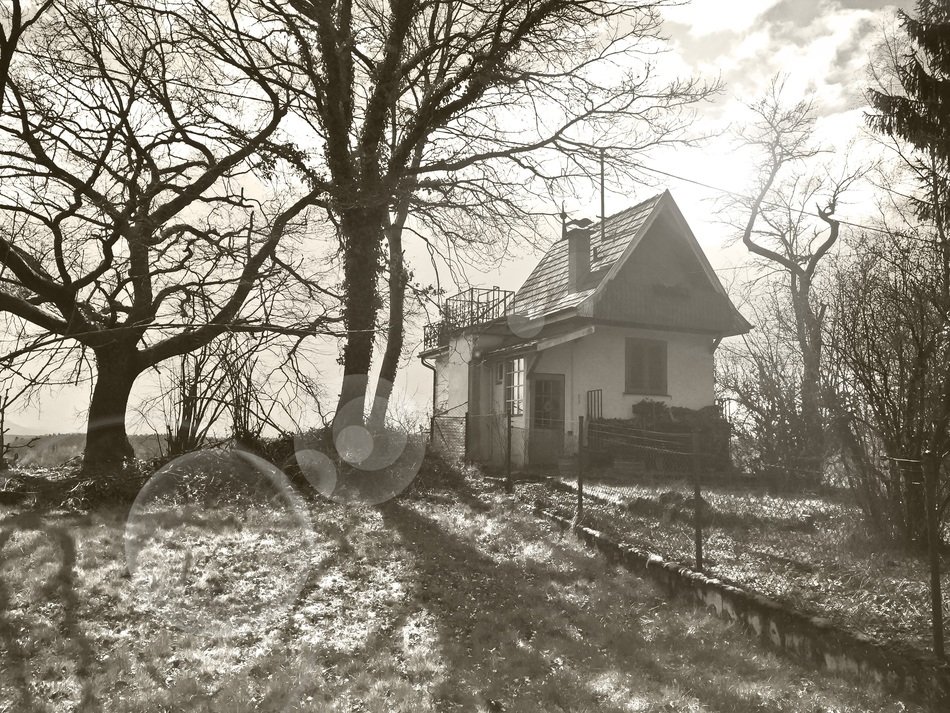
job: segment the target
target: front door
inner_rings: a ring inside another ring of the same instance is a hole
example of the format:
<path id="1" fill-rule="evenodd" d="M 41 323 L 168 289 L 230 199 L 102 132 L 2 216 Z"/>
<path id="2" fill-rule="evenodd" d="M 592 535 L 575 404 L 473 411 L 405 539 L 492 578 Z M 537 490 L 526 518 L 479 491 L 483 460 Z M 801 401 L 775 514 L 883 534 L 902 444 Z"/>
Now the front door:
<path id="1" fill-rule="evenodd" d="M 529 435 L 529 463 L 533 465 L 554 465 L 563 452 L 565 427 L 564 376 L 555 374 L 539 374 L 532 377 L 531 381 Z"/>

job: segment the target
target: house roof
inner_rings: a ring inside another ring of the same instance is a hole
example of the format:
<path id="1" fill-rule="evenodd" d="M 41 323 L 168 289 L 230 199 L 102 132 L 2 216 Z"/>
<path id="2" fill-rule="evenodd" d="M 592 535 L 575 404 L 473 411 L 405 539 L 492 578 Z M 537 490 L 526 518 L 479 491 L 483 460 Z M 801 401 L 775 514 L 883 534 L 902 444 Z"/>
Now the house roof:
<path id="1" fill-rule="evenodd" d="M 568 308 L 575 307 L 592 295 L 603 281 L 609 270 L 624 253 L 634 237 L 638 235 L 665 193 L 660 193 L 620 212 L 606 218 L 603 228 L 604 237 L 601 241 L 601 228 L 598 222 L 591 227 L 591 243 L 592 251 L 589 275 L 583 290 L 573 293 L 568 293 L 568 245 L 566 240 L 560 240 L 553 245 L 536 266 L 514 297 L 513 311 L 530 317 L 547 316 Z"/>
<path id="2" fill-rule="evenodd" d="M 548 317 L 567 311 L 582 316 L 594 316 L 593 304 L 604 297 L 606 286 L 632 257 L 636 249 L 660 214 L 667 213 L 678 228 L 677 233 L 683 237 L 716 294 L 716 299 L 706 301 L 695 314 L 671 314 L 673 327 L 677 322 L 688 323 L 700 320 L 725 335 L 744 333 L 752 327 L 735 309 L 669 192 L 665 191 L 605 219 L 603 227 L 598 223 L 590 227 L 591 249 L 590 273 L 578 292 L 568 292 L 568 244 L 566 240 L 556 242 L 540 261 L 514 296 L 511 311 L 529 318 Z"/>

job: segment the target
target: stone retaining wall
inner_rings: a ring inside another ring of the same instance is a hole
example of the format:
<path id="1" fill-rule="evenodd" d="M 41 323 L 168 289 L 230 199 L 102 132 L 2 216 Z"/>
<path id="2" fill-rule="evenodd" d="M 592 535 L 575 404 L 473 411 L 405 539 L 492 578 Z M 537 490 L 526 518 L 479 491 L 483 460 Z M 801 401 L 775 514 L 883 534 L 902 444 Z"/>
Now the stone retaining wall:
<path id="1" fill-rule="evenodd" d="M 877 682 L 890 690 L 930 704 L 940 711 L 950 710 L 950 665 L 939 660 L 902 647 L 880 645 L 864 635 L 841 628 L 822 618 L 806 616 L 766 597 L 726 584 L 680 564 L 664 561 L 657 555 L 613 542 L 600 532 L 585 526 L 573 530 L 580 538 L 629 570 L 644 574 L 657 583 L 671 596 L 678 595 L 712 609 L 723 619 L 737 621 L 768 646 L 787 652 L 808 663 L 838 674 Z M 565 528 L 571 528 L 571 521 L 540 507 L 538 512 Z"/>

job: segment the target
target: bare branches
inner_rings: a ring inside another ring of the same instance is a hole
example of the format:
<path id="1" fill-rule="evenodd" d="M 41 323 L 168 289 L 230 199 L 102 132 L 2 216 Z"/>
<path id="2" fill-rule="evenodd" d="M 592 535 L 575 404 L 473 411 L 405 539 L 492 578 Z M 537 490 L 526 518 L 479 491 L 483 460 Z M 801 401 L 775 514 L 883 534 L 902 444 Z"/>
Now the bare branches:
<path id="1" fill-rule="evenodd" d="M 825 362 L 824 325 L 828 306 L 815 300 L 814 288 L 820 266 L 840 240 L 842 227 L 834 215 L 842 197 L 864 172 L 845 167 L 840 175 L 833 177 L 827 169 L 815 172 L 815 159 L 823 152 L 812 144 L 813 110 L 811 101 L 803 100 L 787 104 L 783 97 L 783 81 L 776 76 L 772 82 L 766 96 L 749 107 L 754 121 L 739 135 L 759 156 L 758 173 L 753 198 L 736 198 L 734 207 L 746 213 L 740 234 L 742 242 L 752 254 L 764 261 L 763 269 L 777 269 L 779 285 L 773 277 L 767 288 L 784 296 L 768 319 L 786 333 L 790 340 L 789 348 L 799 359 L 794 388 L 786 387 L 794 415 L 789 424 L 799 430 L 794 439 L 801 451 L 801 457 L 811 457 L 816 461 L 812 469 L 819 470 L 826 443 Z M 757 341 L 748 344 L 754 360 L 764 355 L 755 353 L 767 342 Z M 768 382 L 771 377 L 760 369 L 756 380 L 760 385 Z M 777 369 L 775 361 L 764 360 L 764 364 Z"/>
<path id="2" fill-rule="evenodd" d="M 273 323 L 297 336 L 326 328 L 334 316 L 320 306 L 331 295 L 311 288 L 312 309 L 269 315 L 252 326 L 251 314 L 269 301 L 257 295 L 283 283 L 283 267 L 297 262 L 291 239 L 322 192 L 313 176 L 307 189 L 283 178 L 281 157 L 267 152 L 286 143 L 283 126 L 297 98 L 291 87 L 269 81 L 275 62 L 266 24 L 232 6 L 223 16 L 201 2 L 67 0 L 44 5 L 43 15 L 23 34 L 10 62 L 5 103 L 0 112 L 0 308 L 35 325 L 34 336 L 58 335 L 46 343 L 72 339 L 94 351 L 100 377 L 122 375 L 110 389 L 94 391 L 113 406 L 90 409 L 99 421 L 122 423 L 126 399 L 106 392 L 130 388 L 137 374 L 160 361 L 198 348 L 231 329 L 258 330 Z M 129 452 L 121 425 L 106 451 Z M 260 165 L 267 166 L 267 178 L 254 176 Z M 300 281 L 290 281 L 292 293 L 299 296 Z"/>
<path id="3" fill-rule="evenodd" d="M 660 45 L 658 3 L 599 0 L 495 0 L 477 3 L 454 0 L 396 0 L 387 3 L 299 0 L 227 0 L 229 8 L 257 7 L 257 16 L 272 29 L 270 46 L 280 61 L 262 70 L 274 87 L 294 87 L 296 117 L 307 130 L 297 141 L 315 150 L 280 149 L 322 192 L 314 196 L 337 226 L 343 260 L 343 315 L 350 337 L 344 349 L 344 375 L 366 380 L 374 343 L 366 334 L 374 328 L 381 300 L 378 289 L 388 215 L 408 207 L 407 236 L 420 235 L 448 256 L 472 240 L 472 232 L 428 233 L 427 227 L 458 223 L 464 211 L 527 219 L 489 236 L 501 245 L 511 232 L 528 234 L 533 212 L 525 204 L 565 178 L 557 168 L 562 152 L 594 158 L 598 146 L 615 146 L 614 165 L 634 171 L 632 157 L 644 148 L 676 140 L 685 123 L 683 108 L 716 92 L 717 86 L 688 81 L 655 87 L 649 60 Z M 355 392 L 341 397 L 341 403 L 364 396 Z M 642 60 L 641 67 L 629 68 L 634 57 Z"/>
<path id="4" fill-rule="evenodd" d="M 43 15 L 53 4 L 54 0 L 45 0 L 32 10 L 29 17 L 24 15 L 25 8 L 23 0 L 12 0 L 11 5 L 0 8 L 0 108 L 2 108 L 8 80 L 10 68 L 20 40 L 23 36 Z"/>

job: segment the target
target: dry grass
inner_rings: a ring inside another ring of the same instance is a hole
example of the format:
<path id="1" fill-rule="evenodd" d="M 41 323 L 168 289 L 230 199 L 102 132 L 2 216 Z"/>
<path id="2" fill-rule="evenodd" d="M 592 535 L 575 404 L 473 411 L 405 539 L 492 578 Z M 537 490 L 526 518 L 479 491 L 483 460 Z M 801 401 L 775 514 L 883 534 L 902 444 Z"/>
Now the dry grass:
<path id="1" fill-rule="evenodd" d="M 856 506 L 815 496 L 771 495 L 711 487 L 703 489 L 706 570 L 711 574 L 783 601 L 800 610 L 823 616 L 885 642 L 898 642 L 928 652 L 931 641 L 929 598 L 929 571 L 925 559 L 878 540 L 864 529 Z M 587 492 L 610 501 L 615 507 L 589 500 L 587 512 L 598 527 L 611 533 L 615 538 L 675 560 L 693 562 L 692 488 L 685 482 L 653 485 L 592 483 L 587 484 Z M 544 486 L 532 486 L 530 492 L 558 503 L 565 514 L 573 507 L 574 495 L 552 492 Z M 950 592 L 950 559 L 944 558 L 943 574 L 944 592 Z M 950 598 L 944 596 L 945 619 L 950 621 Z"/>
<path id="2" fill-rule="evenodd" d="M 85 433 L 66 433 L 35 436 L 7 436 L 7 442 L 12 447 L 8 458 L 16 458 L 20 467 L 39 468 L 54 468 L 82 455 L 85 445 Z M 165 437 L 152 434 L 130 434 L 129 440 L 138 458 L 145 459 L 155 458 L 160 454 Z"/>
<path id="3" fill-rule="evenodd" d="M 222 507 L 185 523 L 149 522 L 162 543 L 130 577 L 124 554 L 125 513 L 112 508 L 80 516 L 66 513 L 4 514 L 0 533 L 0 711 L 377 711 L 381 712 L 472 711 L 706 711 L 807 712 L 916 710 L 887 696 L 800 667 L 756 647 L 744 634 L 705 614 L 667 603 L 644 581 L 611 565 L 532 516 L 517 498 L 463 488 L 431 491 L 375 508 L 312 504 L 313 542 L 296 547 L 280 517 Z"/>

